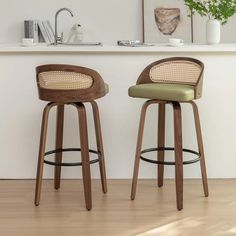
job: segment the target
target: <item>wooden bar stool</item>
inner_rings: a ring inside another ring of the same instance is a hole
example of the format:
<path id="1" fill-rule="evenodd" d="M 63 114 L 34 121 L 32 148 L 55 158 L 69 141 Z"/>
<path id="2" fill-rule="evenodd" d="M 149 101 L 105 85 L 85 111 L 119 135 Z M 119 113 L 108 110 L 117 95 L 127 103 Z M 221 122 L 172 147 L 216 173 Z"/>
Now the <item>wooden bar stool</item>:
<path id="1" fill-rule="evenodd" d="M 152 99 L 145 102 L 142 108 L 137 143 L 134 169 L 131 196 L 131 200 L 135 199 L 138 174 L 140 159 L 144 161 L 158 165 L 158 186 L 162 188 L 163 184 L 164 165 L 175 165 L 175 173 L 177 204 L 177 209 L 180 210 L 183 208 L 183 164 L 191 164 L 200 161 L 201 167 L 203 185 L 205 196 L 208 197 L 208 190 L 207 177 L 202 137 L 198 110 L 197 105 L 192 101 L 201 97 L 202 93 L 203 74 L 204 66 L 202 62 L 192 58 L 176 57 L 161 60 L 154 62 L 144 69 L 137 81 L 137 85 L 133 86 L 129 88 L 129 96 L 137 98 L 141 98 Z M 198 145 L 198 152 L 192 150 L 183 148 L 182 145 L 182 127 L 181 108 L 180 103 L 187 103 L 192 104 L 195 121 Z M 142 142 L 144 127 L 146 113 L 147 107 L 152 104 L 159 104 L 158 121 L 158 139 L 157 148 L 153 148 L 142 150 Z M 165 112 L 166 104 L 172 104 L 174 111 L 174 147 L 165 147 Z M 175 161 L 173 162 L 165 161 L 164 156 L 165 151 L 174 151 L 175 155 Z M 197 158 L 183 162 L 183 152 L 191 153 L 197 156 Z M 157 161 L 145 157 L 142 155 L 149 152 L 157 152 Z"/>
<path id="2" fill-rule="evenodd" d="M 44 163 L 55 166 L 55 174 L 54 185 L 55 189 L 60 189 L 61 169 L 62 166 L 82 166 L 82 172 L 86 207 L 88 211 L 92 208 L 91 185 L 90 164 L 99 162 L 102 187 L 104 193 L 107 193 L 107 188 L 103 147 L 101 127 L 98 107 L 95 100 L 106 95 L 109 89 L 108 86 L 97 72 L 91 69 L 77 66 L 67 65 L 43 65 L 36 68 L 37 76 L 37 84 L 39 95 L 39 99 L 46 101 L 51 101 L 45 107 L 43 115 L 39 151 L 36 183 L 35 198 L 35 204 L 37 207 L 40 203 L 40 197 L 43 173 L 43 165 Z M 65 105 L 72 105 L 77 109 L 79 117 L 80 148 L 63 148 L 63 135 L 64 109 Z M 51 108 L 57 106 L 56 139 L 56 145 L 55 150 L 45 152 L 46 141 L 49 113 Z M 97 150 L 93 150 L 89 149 L 88 140 L 87 126 L 86 111 L 83 102 L 88 102 L 92 104 L 97 144 Z M 78 151 L 81 152 L 81 162 L 72 163 L 62 162 L 62 152 Z M 53 154 L 55 154 L 55 161 L 46 160 L 45 157 Z M 89 153 L 97 154 L 99 158 L 90 160 Z"/>

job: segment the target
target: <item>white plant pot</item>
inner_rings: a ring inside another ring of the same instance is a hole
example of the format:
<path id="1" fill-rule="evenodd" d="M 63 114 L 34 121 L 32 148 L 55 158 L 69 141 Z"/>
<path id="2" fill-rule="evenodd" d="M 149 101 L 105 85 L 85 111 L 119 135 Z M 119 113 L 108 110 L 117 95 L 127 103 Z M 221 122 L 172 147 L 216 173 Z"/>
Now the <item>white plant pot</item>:
<path id="1" fill-rule="evenodd" d="M 221 23 L 217 20 L 213 19 L 211 19 L 207 21 L 206 28 L 206 39 L 208 44 L 216 44 L 220 43 L 221 35 Z"/>

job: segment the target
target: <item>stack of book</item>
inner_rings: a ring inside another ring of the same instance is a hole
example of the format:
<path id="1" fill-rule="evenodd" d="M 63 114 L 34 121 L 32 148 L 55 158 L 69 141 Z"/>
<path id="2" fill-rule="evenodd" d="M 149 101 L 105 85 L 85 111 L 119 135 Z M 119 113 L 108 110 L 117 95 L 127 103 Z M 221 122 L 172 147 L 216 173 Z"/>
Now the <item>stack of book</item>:
<path id="1" fill-rule="evenodd" d="M 33 38 L 35 43 L 41 42 L 45 42 L 49 44 L 53 43 L 54 41 L 54 33 L 53 29 L 49 20 L 42 21 L 40 20 L 25 20 L 24 23 L 24 28 L 25 38 Z"/>

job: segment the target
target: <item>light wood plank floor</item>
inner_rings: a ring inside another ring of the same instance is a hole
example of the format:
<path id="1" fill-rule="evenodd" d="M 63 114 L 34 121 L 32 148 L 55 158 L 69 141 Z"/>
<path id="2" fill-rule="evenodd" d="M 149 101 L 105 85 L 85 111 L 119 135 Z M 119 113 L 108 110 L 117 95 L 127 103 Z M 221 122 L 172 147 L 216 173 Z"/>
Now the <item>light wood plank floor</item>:
<path id="1" fill-rule="evenodd" d="M 131 184 L 131 180 L 110 180 L 108 183 L 109 191 L 107 195 L 102 195 L 100 183 L 98 180 L 93 181 L 93 209 L 89 212 L 85 210 L 81 180 L 63 180 L 61 190 L 57 191 L 53 189 L 53 182 L 50 180 L 44 180 L 43 185 L 41 204 L 38 208 L 33 205 L 34 187 L 34 180 L 0 180 L 0 236 L 28 236 L 57 236 L 88 236 L 92 235 L 97 236 L 111 236 L 115 235 L 128 236 L 136 235 L 141 236 L 165 235 L 166 236 L 193 236 L 197 235 L 218 236 L 218 235 L 229 236 L 236 235 L 236 180 L 209 180 L 210 194 L 209 198 L 204 198 L 200 180 L 185 180 L 184 191 L 184 209 L 180 212 L 176 211 L 174 181 L 170 180 L 166 181 L 163 189 L 158 189 L 154 180 L 140 180 L 138 186 L 136 200 L 132 202 L 129 198 Z"/>

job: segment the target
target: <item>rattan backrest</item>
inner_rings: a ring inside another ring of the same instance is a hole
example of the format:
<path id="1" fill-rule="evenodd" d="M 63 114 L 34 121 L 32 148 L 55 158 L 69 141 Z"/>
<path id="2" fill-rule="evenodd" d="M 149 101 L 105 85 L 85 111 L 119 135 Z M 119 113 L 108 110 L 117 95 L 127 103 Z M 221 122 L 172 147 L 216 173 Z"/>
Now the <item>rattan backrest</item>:
<path id="1" fill-rule="evenodd" d="M 202 69 L 200 65 L 195 63 L 191 61 L 186 61 L 182 60 L 180 61 L 172 61 L 164 62 L 160 64 L 153 66 L 150 71 L 150 78 L 153 82 L 158 83 L 182 83 L 186 84 L 195 85 L 197 82 L 201 73 Z"/>
<path id="2" fill-rule="evenodd" d="M 137 84 L 155 83 L 159 83 L 176 84 L 190 85 L 195 87 L 195 98 L 201 97 L 202 93 L 203 76 L 204 68 L 204 64 L 200 61 L 196 59 L 192 58 L 184 57 L 171 57 L 173 58 L 168 58 L 157 61 L 147 66 L 143 71 L 137 80 Z"/>
<path id="3" fill-rule="evenodd" d="M 38 78 L 39 76 L 39 85 L 41 88 L 52 89 L 86 89 L 91 87 L 93 83 L 93 78 L 90 76 L 85 74 L 73 72 L 63 71 L 58 71 L 53 71 L 43 72 L 39 73 Z"/>
<path id="4" fill-rule="evenodd" d="M 37 79 L 37 83 L 39 94 L 39 98 L 42 100 L 58 102 L 90 101 L 97 98 L 102 97 L 106 94 L 105 89 L 105 85 L 103 80 L 99 73 L 92 69 L 78 66 L 71 65 L 55 64 L 48 65 L 44 65 L 36 67 Z"/>
<path id="5" fill-rule="evenodd" d="M 158 83 L 164 83 L 183 84 L 187 84 L 195 86 L 198 82 L 200 78 L 202 75 L 204 67 L 202 63 L 202 62 L 192 58 L 183 58 L 177 57 L 175 58 L 168 58 L 163 60 L 157 61 L 149 65 L 142 73 L 138 81 L 138 83 L 151 83 L 149 82 Z"/>

